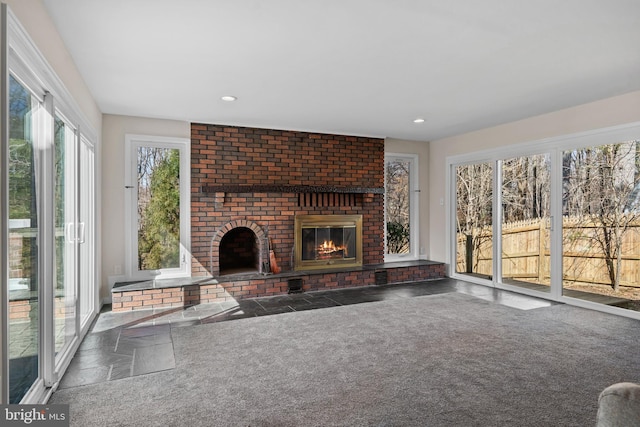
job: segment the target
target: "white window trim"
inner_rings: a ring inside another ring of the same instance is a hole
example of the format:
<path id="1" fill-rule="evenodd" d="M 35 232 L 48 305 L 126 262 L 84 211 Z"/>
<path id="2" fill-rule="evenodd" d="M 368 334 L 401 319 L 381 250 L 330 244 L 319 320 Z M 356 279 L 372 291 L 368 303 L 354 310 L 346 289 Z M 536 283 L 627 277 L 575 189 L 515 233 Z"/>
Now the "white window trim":
<path id="1" fill-rule="evenodd" d="M 191 276 L 191 220 L 190 197 L 190 140 L 183 138 L 130 134 L 125 134 L 125 141 L 125 254 L 126 276 L 127 280 L 137 280 L 164 279 L 186 277 Z M 139 271 L 137 263 L 138 242 L 137 233 L 137 187 L 136 183 L 137 159 L 133 154 L 134 148 L 142 145 L 163 148 L 180 149 L 180 216 L 181 220 L 180 229 L 180 251 L 181 267 L 176 269 L 166 269 L 160 270 L 160 274 L 155 276 L 149 271 Z"/>
<path id="2" fill-rule="evenodd" d="M 385 208 L 383 229 L 384 227 L 384 242 L 385 254 L 384 256 L 385 262 L 415 260 L 419 259 L 420 238 L 419 223 L 419 197 L 420 193 L 419 182 L 419 156 L 416 154 L 400 153 L 385 153 L 385 205 L 386 203 L 386 165 L 389 160 L 394 159 L 398 159 L 409 160 L 411 164 L 409 177 L 410 209 L 410 251 L 406 254 L 386 254 L 387 245 L 386 208 Z"/>

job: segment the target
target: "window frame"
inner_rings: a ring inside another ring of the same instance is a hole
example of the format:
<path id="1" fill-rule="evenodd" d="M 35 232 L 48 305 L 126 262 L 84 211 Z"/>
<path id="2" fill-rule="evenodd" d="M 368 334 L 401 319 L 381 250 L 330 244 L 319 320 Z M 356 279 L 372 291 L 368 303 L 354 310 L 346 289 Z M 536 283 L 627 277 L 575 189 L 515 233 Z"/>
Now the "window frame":
<path id="1" fill-rule="evenodd" d="M 420 243 L 419 238 L 420 234 L 419 225 L 419 205 L 420 201 L 419 197 L 420 193 L 419 182 L 419 155 L 411 153 L 396 153 L 390 152 L 385 154 L 384 159 L 384 181 L 385 189 L 384 198 L 385 202 L 384 213 L 384 222 L 383 226 L 384 232 L 384 258 L 385 262 L 415 260 L 419 259 L 420 253 Z M 386 174 L 388 162 L 395 159 L 404 160 L 408 160 L 410 164 L 409 179 L 409 223 L 410 231 L 409 242 L 410 248 L 408 253 L 404 254 L 391 254 L 387 253 L 387 212 L 386 208 L 387 192 L 386 184 L 387 184 Z"/>
<path id="2" fill-rule="evenodd" d="M 125 272 L 127 280 L 146 280 L 191 277 L 191 220 L 190 197 L 191 186 L 190 177 L 190 140 L 185 138 L 131 134 L 125 134 L 125 246 Z M 137 218 L 137 156 L 133 152 L 140 146 L 175 149 L 180 149 L 180 267 L 175 269 L 160 269 L 158 275 L 152 274 L 152 271 L 139 270 L 137 257 L 138 249 Z"/>

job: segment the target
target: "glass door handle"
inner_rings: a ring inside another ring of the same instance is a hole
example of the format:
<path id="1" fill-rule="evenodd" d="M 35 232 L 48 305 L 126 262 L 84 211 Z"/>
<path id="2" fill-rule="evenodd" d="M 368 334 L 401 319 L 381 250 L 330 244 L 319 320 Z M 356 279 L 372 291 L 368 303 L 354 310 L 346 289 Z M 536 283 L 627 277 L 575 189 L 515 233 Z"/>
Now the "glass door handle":
<path id="1" fill-rule="evenodd" d="M 78 233 L 79 237 L 77 240 L 77 242 L 81 244 L 85 243 L 85 224 L 84 222 L 80 222 L 79 224 L 78 222 Z"/>
<path id="2" fill-rule="evenodd" d="M 85 243 L 85 224 L 86 223 L 82 222 L 75 224 L 71 222 L 66 224 L 66 228 L 65 233 L 68 243 Z"/>
<path id="3" fill-rule="evenodd" d="M 71 222 L 66 224 L 65 235 L 68 243 L 74 243 L 76 239 L 74 235 L 73 234 L 74 223 Z"/>

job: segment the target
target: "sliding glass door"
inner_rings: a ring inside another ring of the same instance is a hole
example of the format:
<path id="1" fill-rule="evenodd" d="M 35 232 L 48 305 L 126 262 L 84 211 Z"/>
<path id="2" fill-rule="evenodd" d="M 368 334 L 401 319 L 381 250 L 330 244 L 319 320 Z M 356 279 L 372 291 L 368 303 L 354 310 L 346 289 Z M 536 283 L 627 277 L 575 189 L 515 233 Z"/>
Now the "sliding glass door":
<path id="1" fill-rule="evenodd" d="M 459 165 L 455 167 L 455 228 L 456 272 L 490 279 L 493 275 L 493 231 L 492 227 L 494 167 L 491 163 L 484 162 L 475 164 Z"/>
<path id="2" fill-rule="evenodd" d="M 450 257 L 456 266 L 453 275 L 482 283 L 530 294 L 610 312 L 621 312 L 620 308 L 628 309 L 625 315 L 640 318 L 640 183 L 640 125 L 630 125 L 509 148 L 456 156 L 449 159 L 450 183 L 449 191 L 454 203 L 449 207 L 450 223 Z"/>
<path id="3" fill-rule="evenodd" d="M 551 253 L 550 240 L 550 181 L 551 163 L 549 154 L 541 154 L 510 158 L 501 161 L 501 191 L 500 195 L 501 219 L 501 279 L 503 283 L 546 292 L 550 291 L 550 257 Z"/>
<path id="4" fill-rule="evenodd" d="M 54 108 L 54 99 L 49 95 L 35 93 L 12 74 L 9 80 L 9 132 L 8 167 L 9 231 L 8 344 L 9 368 L 8 401 L 15 404 L 23 401 L 37 384 L 45 386 L 53 385 L 70 361 L 82 329 L 86 328 L 96 309 L 94 229 L 94 158 L 93 147 L 63 115 Z"/>
<path id="5" fill-rule="evenodd" d="M 40 376 L 41 343 L 40 310 L 41 306 L 40 291 L 41 278 L 39 259 L 41 255 L 39 241 L 41 237 L 38 212 L 39 200 L 37 186 L 38 155 L 36 139 L 38 126 L 38 113 L 42 106 L 38 98 L 15 78 L 11 75 L 9 83 L 9 138 L 8 161 L 9 233 L 9 306 L 8 345 L 9 367 L 9 403 L 19 403 Z"/>
<path id="6" fill-rule="evenodd" d="M 54 192 L 55 261 L 54 265 L 55 273 L 54 302 L 55 346 L 56 359 L 58 363 L 65 350 L 77 336 L 76 315 L 77 303 L 77 246 L 82 233 L 82 224 L 77 220 L 76 198 L 77 188 L 76 171 L 76 131 L 58 115 L 55 119 L 54 142 L 54 181 L 55 185 Z"/>
<path id="7" fill-rule="evenodd" d="M 81 135 L 79 150 L 79 177 L 77 190 L 79 197 L 79 232 L 78 236 L 79 250 L 77 261 L 78 270 L 79 308 L 80 312 L 79 317 L 81 331 L 87 329 L 97 306 L 98 293 L 95 286 L 95 233 L 95 195 L 96 191 L 95 184 L 95 147 L 88 139 Z"/>
<path id="8" fill-rule="evenodd" d="M 0 3 L 0 89 L 3 98 L 0 104 L 0 176 L 0 238 L 1 269 L 0 356 L 0 404 L 42 403 L 61 377 L 71 360 L 82 336 L 97 313 L 97 299 L 95 257 L 95 161 L 94 146 L 97 136 L 63 85 L 5 5 Z"/>
<path id="9" fill-rule="evenodd" d="M 615 143 L 583 147 L 563 151 L 562 183 L 563 235 L 563 295 L 605 303 L 640 311 L 640 290 L 639 284 L 640 258 L 640 140 L 629 140 Z"/>

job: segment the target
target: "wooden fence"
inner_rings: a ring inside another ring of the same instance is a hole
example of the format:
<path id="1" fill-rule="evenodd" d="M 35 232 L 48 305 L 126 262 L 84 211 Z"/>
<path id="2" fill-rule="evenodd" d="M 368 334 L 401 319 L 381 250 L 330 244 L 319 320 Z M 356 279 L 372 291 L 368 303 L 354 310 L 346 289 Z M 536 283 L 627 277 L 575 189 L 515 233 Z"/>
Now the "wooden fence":
<path id="1" fill-rule="evenodd" d="M 502 277 L 544 284 L 550 284 L 550 230 L 548 218 L 502 224 Z M 603 232 L 594 221 L 587 221 L 583 218 L 563 217 L 563 282 L 568 282 L 611 285 L 604 252 L 595 238 Z M 457 271 L 491 276 L 493 251 L 492 232 L 490 227 L 474 230 L 473 238 L 468 240 L 466 236 L 459 232 L 457 240 Z M 629 226 L 622 236 L 620 278 L 622 286 L 640 286 L 640 220 Z M 468 262 L 472 263 L 471 272 L 467 268 Z"/>

